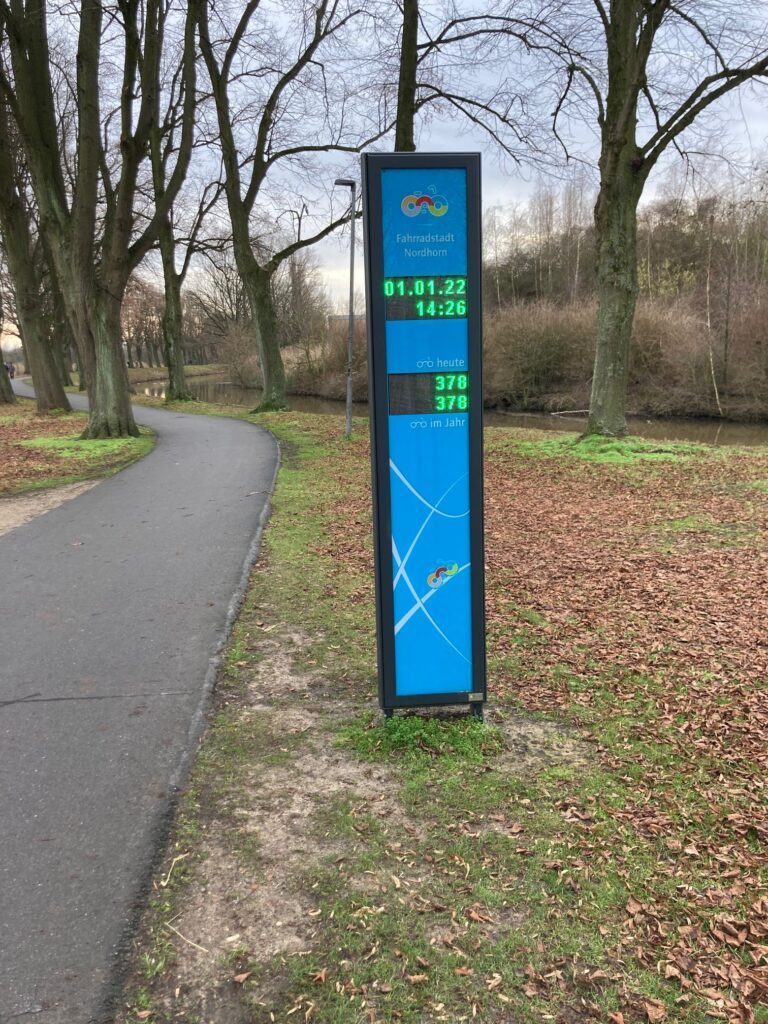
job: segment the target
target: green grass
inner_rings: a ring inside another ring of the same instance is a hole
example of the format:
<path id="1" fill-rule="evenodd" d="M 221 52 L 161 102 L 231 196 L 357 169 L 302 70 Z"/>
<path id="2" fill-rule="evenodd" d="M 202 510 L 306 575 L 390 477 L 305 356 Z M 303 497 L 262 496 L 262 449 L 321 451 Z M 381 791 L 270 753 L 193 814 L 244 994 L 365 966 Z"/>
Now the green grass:
<path id="1" fill-rule="evenodd" d="M 537 440 L 516 440 L 512 437 L 504 446 L 524 456 L 552 459 L 573 459 L 602 464 L 626 465 L 637 462 L 655 462 L 686 459 L 699 455 L 710 454 L 710 449 L 703 445 L 653 441 L 636 437 L 616 438 L 563 434 L 556 437 L 548 437 Z"/>
<path id="2" fill-rule="evenodd" d="M 58 437 L 38 437 L 17 442 L 24 447 L 52 454 L 71 463 L 72 471 L 68 473 L 57 472 L 52 469 L 47 475 L 24 480 L 7 491 L 7 495 L 17 495 L 79 482 L 85 480 L 113 475 L 150 452 L 155 444 L 154 432 L 142 427 L 140 437 L 102 440 L 82 440 L 78 438 Z"/>
<path id="3" fill-rule="evenodd" d="M 390 759 L 395 755 L 412 764 L 424 765 L 439 757 L 443 771 L 451 770 L 447 766 L 454 762 L 462 765 L 482 763 L 489 754 L 499 752 L 502 742 L 500 734 L 476 719 L 466 716 L 452 720 L 415 716 L 396 716 L 379 725 L 377 718 L 368 714 L 361 721 L 342 729 L 339 734 L 339 743 L 355 750 L 358 755 L 367 759 Z"/>
<path id="4" fill-rule="evenodd" d="M 376 897 L 349 890 L 331 866 L 311 879 L 327 926 L 320 945 L 309 958 L 289 958 L 288 966 L 295 991 L 308 991 L 321 1020 L 349 1024 L 359 1020 L 350 989 L 364 990 L 383 1020 L 420 1024 L 437 1004 L 446 1007 L 447 1020 L 482 1019 L 507 1011 L 516 1022 L 532 1022 L 565 1009 L 577 995 L 588 996 L 605 1015 L 622 1007 L 622 982 L 610 980 L 616 968 L 609 950 L 630 897 L 645 901 L 676 897 L 678 878 L 657 875 L 666 851 L 660 841 L 641 841 L 614 816 L 633 797 L 632 785 L 603 770 L 561 763 L 525 780 L 504 766 L 502 733 L 471 719 L 453 721 L 418 717 L 395 718 L 380 725 L 369 715 L 341 729 L 338 742 L 361 757 L 397 767 L 404 806 L 424 834 L 415 837 L 388 822 L 361 817 L 351 801 L 339 801 L 317 824 L 335 837 L 353 837 L 357 852 L 345 864 L 345 875 L 356 879 L 368 874 L 381 885 Z M 579 819 L 565 822 L 552 794 L 567 795 L 569 805 L 592 809 L 590 846 L 625 849 L 617 863 L 601 862 L 591 872 L 583 851 L 585 836 Z M 675 1020 L 677 990 L 627 955 L 632 982 L 646 997 L 661 1000 Z M 539 978 L 550 971 L 559 962 L 567 985 L 544 985 L 536 998 L 522 991 L 531 973 Z M 702 1003 L 695 999 L 687 1011 L 694 1021 Z M 310 980 L 328 970 L 323 986 L 312 986 Z M 435 942 L 435 935 L 452 934 L 453 943 Z M 594 982 L 578 975 L 586 967 Z"/>
<path id="5" fill-rule="evenodd" d="M 18 442 L 25 447 L 50 451 L 62 457 L 78 461 L 87 462 L 118 459 L 123 463 L 126 457 L 138 458 L 150 451 L 154 442 L 154 433 L 147 428 L 141 428 L 139 438 L 130 437 L 109 439 L 90 439 L 51 437 L 38 437 Z"/>

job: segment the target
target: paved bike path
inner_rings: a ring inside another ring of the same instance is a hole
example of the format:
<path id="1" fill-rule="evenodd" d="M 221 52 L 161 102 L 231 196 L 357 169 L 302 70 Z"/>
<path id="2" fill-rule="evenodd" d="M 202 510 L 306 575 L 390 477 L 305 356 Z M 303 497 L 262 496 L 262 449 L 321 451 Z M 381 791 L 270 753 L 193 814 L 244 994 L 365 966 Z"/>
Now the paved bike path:
<path id="1" fill-rule="evenodd" d="M 270 434 L 242 421 L 134 407 L 135 419 L 157 431 L 157 446 L 148 456 L 87 492 L 0 538 L 0 1023 L 99 1024 L 112 1020 L 121 966 L 159 841 L 163 837 L 174 793 L 196 740 L 216 666 L 216 655 L 233 616 L 258 541 L 277 467 L 277 445 Z"/>

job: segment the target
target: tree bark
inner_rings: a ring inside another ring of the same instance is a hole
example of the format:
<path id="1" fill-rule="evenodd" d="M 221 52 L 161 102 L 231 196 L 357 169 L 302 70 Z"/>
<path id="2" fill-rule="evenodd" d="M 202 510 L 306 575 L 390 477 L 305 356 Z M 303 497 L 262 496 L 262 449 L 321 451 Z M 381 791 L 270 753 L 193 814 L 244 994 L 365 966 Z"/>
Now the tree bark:
<path id="1" fill-rule="evenodd" d="M 416 103 L 418 52 L 417 48 L 418 38 L 418 19 L 419 15 L 418 0 L 403 0 L 403 22 L 400 57 L 396 122 L 395 151 L 415 151 L 414 126 Z"/>
<path id="2" fill-rule="evenodd" d="M 0 403 L 7 404 L 15 404 L 17 400 L 10 381 L 4 360 L 0 358 Z"/>
<path id="3" fill-rule="evenodd" d="M 93 344 L 96 360 L 96 371 L 94 377 L 94 394 L 88 425 L 82 436 L 93 439 L 138 436 L 139 431 L 134 421 L 129 399 L 128 377 L 120 343 L 121 332 L 120 319 L 123 289 L 111 293 L 106 290 L 91 300 L 90 323 L 94 333 Z"/>
<path id="4" fill-rule="evenodd" d="M 160 230 L 159 238 L 164 278 L 164 296 L 165 304 L 162 319 L 163 354 L 169 377 L 169 384 L 166 394 L 166 402 L 177 401 L 190 401 L 193 397 L 186 383 L 182 343 L 183 311 L 181 295 L 182 275 L 176 271 L 175 257 L 176 249 L 173 228 L 170 218 L 167 218 Z"/>
<path id="5" fill-rule="evenodd" d="M 602 185 L 597 204 L 595 216 L 597 256 L 597 290 L 598 302 L 597 345 L 587 433 L 621 437 L 627 433 L 626 412 L 631 336 L 638 290 L 636 254 L 637 208 L 640 192 L 631 166 L 625 166 L 616 172 L 615 181 Z"/>
<path id="6" fill-rule="evenodd" d="M 286 386 L 284 366 L 277 339 L 277 326 L 271 285 L 272 274 L 257 266 L 244 282 L 257 341 L 259 358 L 263 380 L 263 391 L 262 398 L 256 411 L 276 411 L 286 408 Z"/>

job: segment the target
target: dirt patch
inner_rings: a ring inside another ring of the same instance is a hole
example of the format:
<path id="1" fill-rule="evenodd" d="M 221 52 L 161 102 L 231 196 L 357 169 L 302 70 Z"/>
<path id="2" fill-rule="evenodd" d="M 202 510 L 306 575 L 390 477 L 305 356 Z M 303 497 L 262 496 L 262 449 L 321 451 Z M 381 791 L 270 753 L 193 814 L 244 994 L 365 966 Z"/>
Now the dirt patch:
<path id="1" fill-rule="evenodd" d="M 321 924 L 311 878 L 316 869 L 335 865 L 341 873 L 355 849 L 354 837 L 336 835 L 334 809 L 339 801 L 350 802 L 353 816 L 375 815 L 392 826 L 409 821 L 397 798 L 397 782 L 388 766 L 364 764 L 335 745 L 331 728 L 349 709 L 317 702 L 309 688 L 323 682 L 315 674 L 298 671 L 294 659 L 308 646 L 303 636 L 270 634 L 258 646 L 262 659 L 246 685 L 241 717 L 244 729 L 255 728 L 267 738 L 263 753 L 227 794 L 227 818 L 207 820 L 192 879 L 185 884 L 175 915 L 166 922 L 154 921 L 175 949 L 172 964 L 153 987 L 155 1013 L 165 1012 L 171 1020 L 195 1012 L 211 1024 L 236 1024 L 250 1019 L 248 1007 L 275 1003 L 277 979 L 266 976 L 259 981 L 259 968 L 282 956 L 309 953 Z M 234 979 L 239 973 L 252 973 L 247 992 Z M 179 848 L 174 846 L 162 871 L 167 872 Z M 216 743 L 215 729 L 207 742 Z"/>
<path id="2" fill-rule="evenodd" d="M 264 738 L 263 748 L 241 777 L 229 784 L 222 817 L 205 813 L 204 837 L 195 852 L 195 867 L 179 893 L 171 918 L 146 924 L 138 952 L 152 927 L 174 946 L 169 966 L 152 984 L 153 1020 L 170 1021 L 197 1014 L 209 1024 L 239 1024 L 284 1002 L 289 979 L 273 967 L 283 957 L 310 957 L 325 927 L 315 880 L 321 873 L 338 872 L 340 890 L 380 900 L 393 880 L 383 869 L 361 870 L 353 866 L 372 826 L 391 836 L 394 851 L 424 840 L 425 824 L 411 819 L 400 798 L 400 779 L 393 765 L 365 762 L 334 743 L 334 731 L 340 719 L 359 713 L 361 705 L 321 699 L 318 693 L 327 681 L 314 669 L 304 673 L 297 665 L 309 646 L 303 635 L 262 628 L 265 636 L 248 644 L 261 658 L 242 681 L 238 703 L 241 727 Z M 574 764 L 588 758 L 588 746 L 552 722 L 536 722 L 491 709 L 487 719 L 505 733 L 505 750 L 493 764 L 496 771 L 524 774 L 554 763 Z M 525 917 L 515 906 L 504 906 L 488 919 L 488 935 L 496 942 Z M 405 868 L 400 882 L 402 899 L 417 900 L 429 866 Z M 431 940 L 436 947 L 464 936 L 468 930 L 457 922 L 435 930 Z M 173 846 L 160 877 L 167 872 L 180 847 Z M 344 828 L 340 828 L 339 805 L 344 805 Z M 217 743 L 215 726 L 205 742 Z M 134 975 L 134 990 L 141 981 L 138 968 Z M 132 1016 L 120 1016 L 118 1022 L 134 1021 Z"/>
<path id="3" fill-rule="evenodd" d="M 89 480 L 20 496 L 0 498 L 0 536 L 47 512 L 93 488 L 99 481 Z"/>
<path id="4" fill-rule="evenodd" d="M 532 719 L 528 716 L 513 715 L 492 707 L 486 712 L 486 720 L 501 730 L 504 736 L 504 750 L 495 763 L 496 770 L 511 772 L 517 775 L 526 775 L 553 765 L 570 766 L 588 765 L 594 757 L 594 748 L 584 740 L 584 734 L 554 721 Z"/>
<path id="5" fill-rule="evenodd" d="M 255 702 L 278 699 L 283 700 L 292 696 L 306 694 L 312 684 L 322 681 L 318 675 L 297 668 L 297 661 L 310 647 L 309 641 L 300 634 L 292 632 L 282 632 L 276 636 L 273 625 L 261 627 L 266 635 L 254 637 L 250 648 L 257 651 L 264 660 L 262 667 L 249 681 L 247 687 L 248 699 Z M 263 707 L 270 706 L 264 702 Z"/>

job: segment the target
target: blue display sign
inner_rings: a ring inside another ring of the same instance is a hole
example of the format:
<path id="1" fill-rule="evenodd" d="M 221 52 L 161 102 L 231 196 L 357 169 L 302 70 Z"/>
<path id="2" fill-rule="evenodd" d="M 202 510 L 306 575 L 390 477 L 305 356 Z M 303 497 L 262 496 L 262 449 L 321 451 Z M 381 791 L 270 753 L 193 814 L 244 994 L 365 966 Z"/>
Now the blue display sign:
<path id="1" fill-rule="evenodd" d="M 482 513 L 482 407 L 479 156 L 475 154 L 396 154 L 366 154 L 363 159 L 366 272 L 376 546 L 380 698 L 384 710 L 417 704 L 469 703 L 481 714 L 485 691 Z"/>

